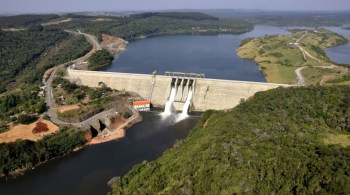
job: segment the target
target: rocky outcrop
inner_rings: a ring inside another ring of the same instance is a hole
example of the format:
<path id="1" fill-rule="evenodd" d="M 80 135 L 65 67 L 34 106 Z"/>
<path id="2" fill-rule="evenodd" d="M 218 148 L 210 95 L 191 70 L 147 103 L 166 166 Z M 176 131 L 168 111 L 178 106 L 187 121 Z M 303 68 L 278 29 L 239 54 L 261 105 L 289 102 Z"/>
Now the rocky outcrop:
<path id="1" fill-rule="evenodd" d="M 100 45 L 104 48 L 106 49 L 114 55 L 118 53 L 122 52 L 126 50 L 126 45 L 127 47 L 128 42 L 120 38 L 111 36 L 106 34 L 102 34 L 102 41 Z"/>

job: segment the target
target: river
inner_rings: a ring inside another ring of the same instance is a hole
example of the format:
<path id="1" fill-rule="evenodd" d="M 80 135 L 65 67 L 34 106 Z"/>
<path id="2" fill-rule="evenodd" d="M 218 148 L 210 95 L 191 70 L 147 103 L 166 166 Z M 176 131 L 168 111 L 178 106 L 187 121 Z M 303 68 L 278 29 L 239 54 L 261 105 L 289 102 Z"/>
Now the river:
<path id="1" fill-rule="evenodd" d="M 176 140 L 185 138 L 193 127 L 199 118 L 194 116 L 175 124 L 170 120 L 163 121 L 158 113 L 142 113 L 143 121 L 128 129 L 125 138 L 110 142 L 86 147 L 79 151 L 58 159 L 53 160 L 25 173 L 24 175 L 8 181 L 0 180 L 0 195 L 11 194 L 105 194 L 110 190 L 106 183 L 114 176 L 122 176 L 135 165 L 145 160 L 153 160 L 157 158 L 167 149 L 173 146 Z M 119 54 L 113 64 L 104 70 L 140 73 L 151 73 L 155 68 L 160 73 L 167 71 L 177 71 L 203 73 L 212 78 L 245 80 L 254 81 L 265 81 L 258 68 L 257 64 L 252 61 L 240 59 L 236 54 L 240 41 L 246 38 L 275 34 L 290 34 L 289 32 L 277 27 L 256 25 L 252 32 L 239 35 L 223 35 L 201 36 L 183 35 L 155 37 L 130 43 L 126 52 Z"/>
<path id="2" fill-rule="evenodd" d="M 58 159 L 53 160 L 39 166 L 35 169 L 29 171 L 15 179 L 11 179 L 7 182 L 3 181 L 0 184 L 0 195 L 11 194 L 17 195 L 22 194 L 80 194 L 84 195 L 89 194 L 105 194 L 111 189 L 107 186 L 107 182 L 114 176 L 121 176 L 127 172 L 134 165 L 140 163 L 144 160 L 153 160 L 160 156 L 165 150 L 173 146 L 176 140 L 182 139 L 186 137 L 197 121 L 200 117 L 192 116 L 180 122 L 174 124 L 173 120 L 170 118 L 163 120 L 159 113 L 142 113 L 143 121 L 135 125 L 127 130 L 126 137 L 118 140 L 96 145 L 88 146 L 79 151 Z"/>

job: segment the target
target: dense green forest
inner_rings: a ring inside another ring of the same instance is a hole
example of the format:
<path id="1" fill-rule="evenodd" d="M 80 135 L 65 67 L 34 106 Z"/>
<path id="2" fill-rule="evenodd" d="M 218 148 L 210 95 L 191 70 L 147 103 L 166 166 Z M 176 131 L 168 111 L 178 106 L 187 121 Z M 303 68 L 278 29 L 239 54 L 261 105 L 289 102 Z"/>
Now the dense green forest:
<path id="1" fill-rule="evenodd" d="M 197 12 L 149 12 L 147 13 L 135 14 L 130 16 L 130 18 L 136 19 L 143 18 L 157 17 L 168 18 L 186 20 L 219 20 L 219 18 L 209 15 Z"/>
<path id="2" fill-rule="evenodd" d="M 83 136 L 83 132 L 63 128 L 57 133 L 46 136 L 42 139 L 36 142 L 28 140 L 19 141 L 11 143 L 0 143 L 0 175 L 8 175 L 19 169 L 25 169 L 30 168 L 42 162 L 58 157 L 62 156 L 71 152 L 76 148 L 81 146 L 85 144 L 86 140 Z"/>
<path id="3" fill-rule="evenodd" d="M 152 162 L 144 162 L 136 166 L 114 185 L 113 194 L 241 194 L 245 193 L 254 194 L 350 194 L 350 142 L 349 138 L 350 132 L 350 87 L 343 86 L 325 87 L 315 86 L 300 88 L 279 88 L 264 92 L 259 92 L 251 99 L 242 101 L 236 108 L 226 111 L 208 111 L 203 114 L 200 121 L 185 140 L 177 142 L 172 149 L 164 153 L 162 157 Z"/>
<path id="4" fill-rule="evenodd" d="M 99 50 L 92 54 L 88 59 L 89 65 L 89 69 L 92 70 L 97 70 L 97 69 L 110 64 L 113 61 L 114 57 L 105 49 L 101 49 L 103 50 Z"/>
<path id="5" fill-rule="evenodd" d="M 0 76 L 2 77 L 2 81 L 0 84 L 0 92 L 4 92 L 6 89 L 8 84 L 14 82 L 17 84 L 32 84 L 41 80 L 44 72 L 55 65 L 61 64 L 82 56 L 88 52 L 91 48 L 91 46 L 82 35 L 70 35 L 66 32 L 59 30 L 44 30 L 41 28 L 32 30 L 13 32 L 0 32 Z"/>
<path id="6" fill-rule="evenodd" d="M 205 14 L 192 12 L 193 13 L 181 13 L 171 12 L 169 13 L 147 13 L 132 15 L 129 17 L 110 17 L 111 21 L 100 21 L 98 22 L 90 18 L 74 18 L 73 21 L 47 27 L 48 28 L 58 28 L 76 30 L 80 29 L 81 31 L 100 36 L 103 33 L 113 35 L 124 39 L 130 41 L 143 38 L 150 36 L 162 35 L 191 33 L 242 33 L 247 32 L 253 29 L 253 25 L 245 21 L 230 19 L 222 20 Z"/>
<path id="7" fill-rule="evenodd" d="M 36 15 L 26 14 L 28 15 L 24 15 L 10 16 L 0 17 L 0 28 L 12 28 L 25 27 L 29 25 L 38 25 L 44 22 L 45 22 L 56 19 L 60 17 L 61 16 L 53 14 L 41 15 Z"/>
<path id="8" fill-rule="evenodd" d="M 87 41 L 83 35 L 79 35 L 71 34 L 68 38 L 57 44 L 57 47 L 51 49 L 41 61 L 40 64 L 47 64 L 51 66 L 62 64 L 67 62 L 78 58 L 85 55 L 87 53 L 92 50 L 92 45 Z M 50 53 L 51 55 L 48 54 Z"/>
<path id="9" fill-rule="evenodd" d="M 29 31 L 7 32 L 0 32 L 0 76 L 2 79 L 0 86 L 0 92 L 4 92 L 8 83 L 13 82 L 17 80 L 16 78 L 23 70 L 28 69 L 29 74 L 25 74 L 20 80 L 24 83 L 28 83 L 32 84 L 33 82 L 41 79 L 42 73 L 48 68 L 48 64 L 41 67 L 36 67 L 36 63 L 37 63 L 41 55 L 46 51 L 48 47 L 53 45 L 67 37 L 68 33 L 58 30 L 46 30 L 44 31 Z"/>
<path id="10" fill-rule="evenodd" d="M 86 40 L 83 35 L 79 35 L 69 34 L 60 30 L 45 30 L 39 27 L 30 30 L 14 32 L 0 32 L 0 75 L 2 78 L 0 85 L 0 93 L 5 92 L 0 95 L 0 132 L 8 130 L 7 124 L 12 121 L 16 121 L 16 118 L 10 116 L 23 112 L 30 114 L 36 114 L 44 112 L 46 108 L 44 97 L 39 95 L 41 91 L 38 86 L 41 85 L 41 81 L 44 73 L 47 69 L 59 64 L 64 63 L 82 56 L 86 54 L 92 47 Z"/>

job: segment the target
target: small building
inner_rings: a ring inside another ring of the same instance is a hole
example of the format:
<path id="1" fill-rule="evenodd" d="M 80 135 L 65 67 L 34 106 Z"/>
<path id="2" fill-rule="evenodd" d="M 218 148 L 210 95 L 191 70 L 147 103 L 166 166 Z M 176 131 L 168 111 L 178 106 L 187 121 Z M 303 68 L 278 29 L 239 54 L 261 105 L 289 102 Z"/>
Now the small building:
<path id="1" fill-rule="evenodd" d="M 151 106 L 151 102 L 149 101 L 134 101 L 133 104 L 133 108 L 139 111 L 150 111 Z"/>

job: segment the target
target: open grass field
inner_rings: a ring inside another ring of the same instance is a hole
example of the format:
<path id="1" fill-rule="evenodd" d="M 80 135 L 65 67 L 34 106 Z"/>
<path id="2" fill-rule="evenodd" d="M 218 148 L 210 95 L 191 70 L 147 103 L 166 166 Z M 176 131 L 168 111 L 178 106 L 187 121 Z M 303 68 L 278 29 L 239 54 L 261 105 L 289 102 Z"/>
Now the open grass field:
<path id="1" fill-rule="evenodd" d="M 324 29 L 318 29 L 316 30 L 299 30 L 295 31 L 290 35 L 278 35 L 264 36 L 246 41 L 241 47 L 237 49 L 237 53 L 240 57 L 253 60 L 257 62 L 266 78 L 267 82 L 274 83 L 279 83 L 292 84 L 296 83 L 297 79 L 295 72 L 296 68 L 307 66 L 316 68 L 308 68 L 302 72 L 306 72 L 306 83 L 309 85 L 319 83 L 325 74 L 335 74 L 336 71 L 328 70 L 318 70 L 318 68 L 325 66 L 332 66 L 324 51 L 325 48 L 341 44 L 348 43 L 347 39 L 331 31 Z"/>
<path id="2" fill-rule="evenodd" d="M 323 139 L 325 140 L 323 140 L 325 144 L 330 145 L 341 145 L 342 147 L 346 147 L 350 146 L 350 136 L 347 134 L 327 134 L 326 138 Z"/>
<path id="3" fill-rule="evenodd" d="M 76 110 L 80 108 L 78 105 L 74 104 L 75 105 L 67 105 L 58 107 L 57 110 L 59 113 L 62 113 L 73 110 Z"/>
<path id="4" fill-rule="evenodd" d="M 322 79 L 324 79 L 325 76 L 330 75 L 327 77 L 334 77 L 337 73 L 335 70 L 329 69 L 315 68 L 311 67 L 307 67 L 302 70 L 302 72 L 301 72 L 305 80 L 308 85 L 316 85 L 320 83 Z"/>

